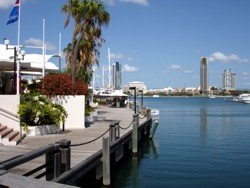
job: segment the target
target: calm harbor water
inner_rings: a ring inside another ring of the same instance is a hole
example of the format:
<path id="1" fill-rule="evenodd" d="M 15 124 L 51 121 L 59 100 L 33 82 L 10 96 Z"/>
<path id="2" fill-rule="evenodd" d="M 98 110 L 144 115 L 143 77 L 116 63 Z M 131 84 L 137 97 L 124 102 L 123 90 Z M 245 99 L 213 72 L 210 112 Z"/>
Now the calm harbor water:
<path id="1" fill-rule="evenodd" d="M 113 183 L 113 187 L 174 187 L 188 187 L 197 188 L 195 187 L 223 188 L 250 187 L 250 105 L 226 101 L 222 98 L 211 99 L 207 98 L 144 98 L 145 106 L 152 108 L 160 109 L 160 116 L 159 125 L 153 141 L 149 141 L 143 144 L 139 153 L 138 157 L 129 158 L 123 162 L 117 172 Z"/>

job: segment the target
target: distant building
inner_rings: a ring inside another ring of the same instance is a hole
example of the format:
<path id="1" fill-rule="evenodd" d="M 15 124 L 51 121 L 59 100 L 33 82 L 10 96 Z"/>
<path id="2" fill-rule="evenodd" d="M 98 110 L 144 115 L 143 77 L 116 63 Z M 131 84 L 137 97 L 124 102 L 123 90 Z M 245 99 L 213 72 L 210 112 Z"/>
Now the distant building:
<path id="1" fill-rule="evenodd" d="M 202 57 L 200 63 L 200 91 L 202 94 L 206 94 L 208 91 L 208 68 L 207 70 L 208 59 L 206 57 Z"/>
<path id="2" fill-rule="evenodd" d="M 115 90 L 120 90 L 122 88 L 121 81 L 121 66 L 119 62 L 116 62 L 113 66 L 113 86 Z"/>
<path id="3" fill-rule="evenodd" d="M 223 89 L 228 90 L 226 91 L 232 90 L 236 90 L 236 74 L 232 73 L 231 70 L 232 69 L 226 69 L 228 70 L 224 70 L 222 82 L 222 85 Z"/>

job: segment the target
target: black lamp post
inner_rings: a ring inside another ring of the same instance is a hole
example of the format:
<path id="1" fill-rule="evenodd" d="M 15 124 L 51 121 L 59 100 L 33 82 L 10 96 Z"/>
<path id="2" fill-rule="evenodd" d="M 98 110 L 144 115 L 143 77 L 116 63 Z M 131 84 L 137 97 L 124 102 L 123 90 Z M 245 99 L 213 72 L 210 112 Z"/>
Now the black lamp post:
<path id="1" fill-rule="evenodd" d="M 13 47 L 11 48 L 9 47 L 10 41 L 6 38 L 4 38 L 4 43 L 6 46 L 6 50 L 13 49 L 14 51 L 14 57 L 13 55 L 14 63 L 14 79 L 13 77 L 14 85 L 13 83 L 14 92 L 15 94 L 19 94 L 20 90 L 19 92 L 19 79 L 18 79 L 20 74 L 19 73 L 19 66 L 17 71 L 17 60 L 21 61 L 20 60 L 22 59 L 23 61 L 24 59 L 25 52 L 23 49 L 20 53 L 22 56 L 22 58 L 20 59 L 18 57 L 19 52 L 19 48 L 17 52 L 17 47 Z M 18 70 L 18 75 L 17 73 Z M 10 58 L 12 58 L 11 56 Z"/>
<path id="2" fill-rule="evenodd" d="M 141 91 L 141 110 L 143 107 L 143 90 L 139 90 L 140 93 Z"/>
<path id="3" fill-rule="evenodd" d="M 134 90 L 134 113 L 136 114 L 137 113 L 136 106 L 136 87 L 129 87 L 130 90 Z"/>

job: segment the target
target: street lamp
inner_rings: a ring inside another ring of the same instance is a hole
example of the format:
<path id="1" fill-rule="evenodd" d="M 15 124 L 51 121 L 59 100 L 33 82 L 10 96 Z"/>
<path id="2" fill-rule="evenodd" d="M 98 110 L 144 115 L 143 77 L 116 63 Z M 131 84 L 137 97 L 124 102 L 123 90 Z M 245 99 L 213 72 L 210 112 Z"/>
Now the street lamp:
<path id="1" fill-rule="evenodd" d="M 10 57 L 10 59 L 13 58 L 14 60 L 14 87 L 13 85 L 14 89 L 14 91 L 18 96 L 20 93 L 20 84 L 19 86 L 20 82 L 20 60 L 24 60 L 25 52 L 26 51 L 22 50 L 20 51 L 19 45 L 18 48 L 14 46 L 15 47 L 9 47 L 10 43 L 10 41 L 6 38 L 4 38 L 4 43 L 6 46 L 6 50 L 13 49 L 14 51 L 14 56 L 12 57 Z M 22 57 L 23 58 L 19 58 L 19 53 Z M 18 59 L 18 63 L 17 61 Z"/>
<path id="2" fill-rule="evenodd" d="M 134 90 L 134 113 L 136 114 L 137 113 L 136 106 L 136 87 L 129 87 L 130 90 Z"/>
<path id="3" fill-rule="evenodd" d="M 139 90 L 140 93 L 141 91 L 141 110 L 143 107 L 143 90 Z"/>

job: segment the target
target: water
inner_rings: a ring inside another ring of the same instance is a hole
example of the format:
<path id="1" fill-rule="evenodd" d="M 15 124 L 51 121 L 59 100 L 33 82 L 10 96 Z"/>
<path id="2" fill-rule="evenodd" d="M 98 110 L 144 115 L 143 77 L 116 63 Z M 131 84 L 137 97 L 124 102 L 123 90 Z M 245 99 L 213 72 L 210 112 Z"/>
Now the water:
<path id="1" fill-rule="evenodd" d="M 225 188 L 250 187 L 250 105 L 225 101 L 224 98 L 209 99 L 207 98 L 145 98 L 144 103 L 147 107 L 160 109 L 160 116 L 159 125 L 153 141 L 149 141 L 142 145 L 138 157 L 131 158 L 124 161 L 119 169 L 113 183 L 113 187 L 155 187 L 157 188 L 164 187 L 179 188 L 188 187 L 192 188 L 201 187 Z"/>

